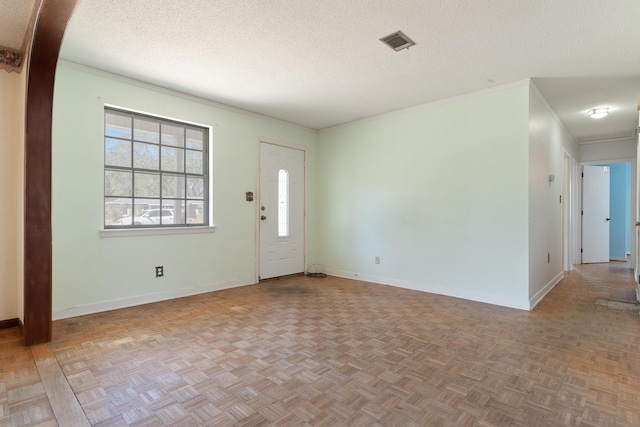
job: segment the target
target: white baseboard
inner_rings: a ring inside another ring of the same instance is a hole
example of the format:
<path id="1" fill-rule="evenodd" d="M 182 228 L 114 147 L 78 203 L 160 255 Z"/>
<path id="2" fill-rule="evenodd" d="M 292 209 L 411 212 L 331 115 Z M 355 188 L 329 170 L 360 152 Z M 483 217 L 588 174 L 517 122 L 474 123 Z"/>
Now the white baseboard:
<path id="1" fill-rule="evenodd" d="M 507 307 L 523 310 L 531 310 L 529 301 L 480 292 L 436 286 L 405 280 L 369 275 L 364 275 L 345 271 L 326 269 L 325 273 L 333 276 L 350 279 L 393 286 L 401 288 L 448 296 L 485 303 Z"/>
<path id="2" fill-rule="evenodd" d="M 166 291 L 155 293 L 118 299 L 67 308 L 63 309 L 53 310 L 52 316 L 53 320 L 57 320 L 124 308 L 141 305 L 211 292 L 226 289 L 255 284 L 255 279 L 246 279 L 243 280 L 219 283 L 200 287 L 196 287 Z"/>
<path id="3" fill-rule="evenodd" d="M 539 291 L 530 299 L 530 310 L 532 310 L 546 295 L 550 290 L 554 288 L 556 284 L 560 282 L 564 277 L 564 272 L 560 272 L 559 274 L 550 281 Z"/>

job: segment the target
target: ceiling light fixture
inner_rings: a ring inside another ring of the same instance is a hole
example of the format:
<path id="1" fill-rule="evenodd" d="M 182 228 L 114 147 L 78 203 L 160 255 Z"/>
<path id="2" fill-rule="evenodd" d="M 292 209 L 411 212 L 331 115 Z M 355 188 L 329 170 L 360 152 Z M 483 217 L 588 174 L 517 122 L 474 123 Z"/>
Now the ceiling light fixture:
<path id="1" fill-rule="evenodd" d="M 609 109 L 607 108 L 594 108 L 596 109 L 592 109 L 587 113 L 590 118 L 597 119 L 602 118 L 608 115 L 609 113 Z"/>
<path id="2" fill-rule="evenodd" d="M 409 48 L 411 46 L 415 45 L 415 42 L 413 41 L 403 33 L 400 30 L 394 33 L 380 39 L 381 41 L 395 51 L 399 51 L 403 49 Z"/>

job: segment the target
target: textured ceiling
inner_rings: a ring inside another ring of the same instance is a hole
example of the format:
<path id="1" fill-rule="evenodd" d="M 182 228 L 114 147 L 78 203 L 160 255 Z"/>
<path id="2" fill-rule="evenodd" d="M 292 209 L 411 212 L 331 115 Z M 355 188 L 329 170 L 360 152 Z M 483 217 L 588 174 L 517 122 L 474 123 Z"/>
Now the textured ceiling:
<path id="1" fill-rule="evenodd" d="M 636 98 L 640 93 L 640 2 L 636 0 L 597 1 L 523 0 L 348 0 L 189 0 L 81 0 L 66 32 L 61 55 L 64 59 L 173 89 L 315 129 L 320 129 L 400 109 L 424 104 L 531 77 L 578 142 L 585 142 L 622 135 L 633 135 L 638 124 Z M 400 29 L 418 44 L 407 50 L 395 52 L 377 40 Z M 586 117 L 587 109 L 609 105 L 613 113 L 597 122 Z M 3 0 L 18 4 L 21 0 Z"/>
<path id="2" fill-rule="evenodd" d="M 2 0 L 0 3 L 0 46 L 7 47 L 19 51 L 23 49 L 24 38 L 36 0 Z"/>

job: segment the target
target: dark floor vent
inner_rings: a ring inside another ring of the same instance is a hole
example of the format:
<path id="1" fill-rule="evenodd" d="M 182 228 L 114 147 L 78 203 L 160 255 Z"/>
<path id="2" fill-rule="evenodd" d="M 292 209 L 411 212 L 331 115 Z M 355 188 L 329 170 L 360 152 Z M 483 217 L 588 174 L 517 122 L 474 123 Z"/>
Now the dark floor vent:
<path id="1" fill-rule="evenodd" d="M 380 39 L 384 43 L 389 46 L 392 50 L 399 51 L 408 47 L 415 45 L 415 43 L 403 33 L 400 30 L 394 33 Z"/>

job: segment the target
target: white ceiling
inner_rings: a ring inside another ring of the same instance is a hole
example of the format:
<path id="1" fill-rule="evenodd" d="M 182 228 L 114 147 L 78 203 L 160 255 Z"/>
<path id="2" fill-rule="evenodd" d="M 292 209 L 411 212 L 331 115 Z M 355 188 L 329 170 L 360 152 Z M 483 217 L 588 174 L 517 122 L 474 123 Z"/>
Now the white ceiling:
<path id="1" fill-rule="evenodd" d="M 420 105 L 531 77 L 578 143 L 633 135 L 638 125 L 637 98 L 640 93 L 640 4 L 638 0 L 593 1 L 533 0 L 215 0 L 81 0 L 67 29 L 60 57 L 64 59 L 177 90 L 314 129 L 321 129 L 400 109 Z M 395 52 L 377 40 L 400 29 L 418 44 L 408 50 Z M 586 118 L 586 110 L 601 106 L 611 107 L 611 115 L 598 121 Z M 0 16 L 15 13 L 11 5 L 21 5 L 24 0 L 2 0 Z M 0 44 L 6 44 L 4 31 L 0 20 Z"/>
<path id="2" fill-rule="evenodd" d="M 0 45 L 15 50 L 20 51 L 24 48 L 23 44 L 28 25 L 31 17 L 36 0 L 3 0 L 0 3 Z"/>

